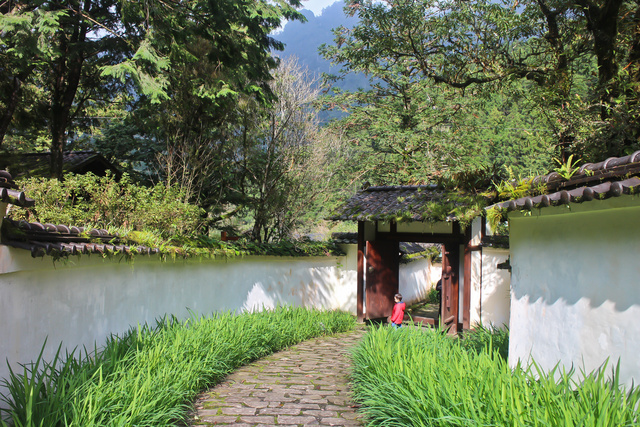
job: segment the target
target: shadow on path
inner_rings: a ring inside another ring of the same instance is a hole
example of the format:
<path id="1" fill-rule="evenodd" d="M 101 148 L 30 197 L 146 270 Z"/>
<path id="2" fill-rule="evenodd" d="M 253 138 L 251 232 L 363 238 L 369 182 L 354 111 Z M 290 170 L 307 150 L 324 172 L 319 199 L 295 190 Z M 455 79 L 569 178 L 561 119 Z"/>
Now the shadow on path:
<path id="1" fill-rule="evenodd" d="M 218 425 L 253 426 L 300 425 L 361 426 L 360 417 L 351 401 L 347 380 L 350 368 L 348 352 L 367 331 L 360 324 L 355 331 L 327 337 L 321 337 L 309 340 L 240 368 L 215 387 L 203 393 L 198 397 L 190 426 L 195 427 Z"/>

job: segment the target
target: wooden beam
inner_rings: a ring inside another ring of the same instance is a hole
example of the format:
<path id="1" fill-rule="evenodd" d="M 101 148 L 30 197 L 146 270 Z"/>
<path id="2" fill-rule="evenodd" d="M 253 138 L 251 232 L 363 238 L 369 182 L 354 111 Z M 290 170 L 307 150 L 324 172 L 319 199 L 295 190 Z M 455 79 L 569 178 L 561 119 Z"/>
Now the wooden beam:
<path id="1" fill-rule="evenodd" d="M 468 227 L 466 231 L 466 239 L 464 253 L 464 280 L 463 303 L 463 318 L 462 327 L 464 331 L 470 329 L 470 312 L 471 278 L 471 259 L 472 249 L 470 244 L 472 235 L 471 232 L 471 227 Z"/>
<path id="2" fill-rule="evenodd" d="M 401 233 L 379 232 L 378 237 L 382 239 L 395 241 L 406 242 L 433 243 L 441 243 L 443 244 L 457 242 L 461 242 L 463 236 L 450 234 L 438 233 L 426 234 L 428 233 Z"/>
<path id="3" fill-rule="evenodd" d="M 363 221 L 358 221 L 357 258 L 357 321 L 362 322 L 364 318 L 363 308 L 364 290 L 364 259 L 365 241 L 364 230 L 365 226 Z"/>

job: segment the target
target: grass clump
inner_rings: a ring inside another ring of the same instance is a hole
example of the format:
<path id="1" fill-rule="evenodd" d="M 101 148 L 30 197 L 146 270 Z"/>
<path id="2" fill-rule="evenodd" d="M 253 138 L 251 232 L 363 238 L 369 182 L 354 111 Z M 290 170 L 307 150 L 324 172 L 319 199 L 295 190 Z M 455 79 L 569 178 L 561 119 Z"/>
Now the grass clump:
<path id="1" fill-rule="evenodd" d="M 173 426 L 186 420 L 193 401 L 200 391 L 219 382 L 234 369 L 262 357 L 312 337 L 351 330 L 355 324 L 354 318 L 348 313 L 334 311 L 321 311 L 302 308 L 280 307 L 274 310 L 236 315 L 226 313 L 205 317 L 192 316 L 184 322 L 170 316 L 159 320 L 155 327 L 143 326 L 131 330 L 122 337 L 112 336 L 102 351 L 75 355 L 74 351 L 62 358 L 59 351 L 53 362 L 43 362 L 41 356 L 34 362 L 24 366 L 23 372 L 13 372 L 4 383 L 10 394 L 2 396 L 2 401 L 10 407 L 6 414 L 16 427 L 56 426 Z"/>
<path id="2" fill-rule="evenodd" d="M 474 329 L 469 331 L 465 331 L 459 335 L 462 347 L 468 350 L 471 350 L 479 354 L 490 348 L 502 359 L 507 360 L 509 344 L 509 332 L 506 326 L 499 328 L 492 325 L 488 326 L 479 325 Z"/>
<path id="3" fill-rule="evenodd" d="M 575 379 L 574 371 L 565 372 L 555 368 L 552 372 L 544 372 L 533 363 L 528 369 L 518 366 L 512 370 L 500 352 L 500 335 L 495 341 L 486 337 L 495 334 L 489 330 L 477 332 L 485 338 L 471 339 L 455 339 L 439 331 L 410 328 L 394 329 L 383 327 L 369 331 L 353 354 L 354 371 L 352 375 L 354 398 L 361 405 L 368 425 L 377 426 L 621 426 L 639 425 L 640 392 L 637 388 L 626 391 L 619 386 L 617 374 L 607 380 L 605 367 L 585 377 L 579 384 Z"/>

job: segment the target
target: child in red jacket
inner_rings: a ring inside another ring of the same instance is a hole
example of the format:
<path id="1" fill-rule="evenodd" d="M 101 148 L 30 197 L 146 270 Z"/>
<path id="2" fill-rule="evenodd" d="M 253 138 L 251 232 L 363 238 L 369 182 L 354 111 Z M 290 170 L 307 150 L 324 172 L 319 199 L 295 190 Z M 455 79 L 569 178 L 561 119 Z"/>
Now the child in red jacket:
<path id="1" fill-rule="evenodd" d="M 404 317 L 404 313 L 406 308 L 406 304 L 402 300 L 402 295 L 398 292 L 394 297 L 395 303 L 390 320 L 391 320 L 391 325 L 395 328 L 402 327 L 402 322 Z"/>

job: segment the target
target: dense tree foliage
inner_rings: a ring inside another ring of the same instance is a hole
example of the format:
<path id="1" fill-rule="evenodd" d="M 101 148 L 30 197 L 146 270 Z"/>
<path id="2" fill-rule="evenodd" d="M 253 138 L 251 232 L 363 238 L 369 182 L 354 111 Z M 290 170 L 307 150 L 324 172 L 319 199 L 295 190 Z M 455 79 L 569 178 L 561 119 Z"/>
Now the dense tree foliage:
<path id="1" fill-rule="evenodd" d="M 232 108 L 225 109 L 225 116 L 205 101 L 184 91 L 176 91 L 170 100 L 159 103 L 167 109 L 159 109 L 153 106 L 138 108 L 123 121 L 115 122 L 105 129 L 97 144 L 101 152 L 139 177 L 152 182 L 161 181 L 180 188 L 185 200 L 197 204 L 206 210 L 209 225 L 223 227 L 238 225 L 237 217 L 244 217 L 252 224 L 248 232 L 255 241 L 267 241 L 289 237 L 303 220 L 306 211 L 332 181 L 327 166 L 331 136 L 321 131 L 313 104 L 317 98 L 319 89 L 313 76 L 293 59 L 284 59 L 272 73 L 273 77 L 267 90 L 275 98 L 268 105 L 251 96 L 239 96 Z M 183 88 L 180 78 L 171 86 Z"/>
<path id="2" fill-rule="evenodd" d="M 293 232 L 293 224 L 299 223 L 300 209 L 314 200 L 318 183 L 327 182 L 320 178 L 323 148 L 318 140 L 318 124 L 310 105 L 317 93 L 303 70 L 289 62 L 278 68 L 279 59 L 272 53 L 284 46 L 270 35 L 283 19 L 305 19 L 295 8 L 301 6 L 297 0 L 262 1 L 258 0 L 143 2 L 95 0 L 70 2 L 14 2 L 2 3 L 3 48 L 0 53 L 14 62 L 2 70 L 17 83 L 5 86 L 0 102 L 6 122 L 4 148 L 15 152 L 49 148 L 53 152 L 52 175 L 61 179 L 61 153 L 73 146 L 98 150 L 143 184 L 163 183 L 168 189 L 177 188 L 181 200 L 204 208 L 205 224 L 220 226 L 236 224 L 228 218 L 245 215 L 253 222 L 252 238 L 259 240 L 286 238 Z M 73 84 L 69 64 L 73 65 L 77 78 Z M 60 50 L 65 42 L 68 50 Z M 49 132 L 41 132 L 44 124 Z"/>
<path id="3" fill-rule="evenodd" d="M 479 189 L 500 180 L 547 172 L 559 161 L 595 161 L 639 149 L 638 88 L 640 81 L 640 7 L 632 0 L 347 0 L 342 25 L 334 30 L 334 44 L 322 47 L 324 57 L 335 65 L 328 80 L 335 92 L 320 100 L 317 79 L 293 60 L 280 61 L 274 52 L 283 48 L 272 33 L 286 18 L 296 36 L 282 35 L 294 45 L 322 34 L 339 7 L 328 8 L 326 17 L 309 16 L 313 25 L 304 39 L 299 0 L 174 0 L 163 2 L 139 2 L 128 0 L 42 0 L 0 2 L 0 150 L 15 152 L 50 150 L 52 154 L 51 176 L 61 178 L 63 151 L 76 148 L 98 150 L 140 184 L 165 186 L 180 202 L 199 206 L 201 228 L 231 228 L 261 242 L 290 238 L 307 220 L 316 221 L 362 184 L 413 184 L 437 181 Z M 338 120 L 321 128 L 315 108 L 320 105 Z M 313 68 L 323 64 L 316 55 L 307 56 Z"/>
<path id="4" fill-rule="evenodd" d="M 252 238 L 257 241 L 266 241 L 290 237 L 308 209 L 312 206 L 318 195 L 329 188 L 330 178 L 327 172 L 327 135 L 322 135 L 318 123 L 317 113 L 312 105 L 317 99 L 319 91 L 307 69 L 302 69 L 294 58 L 283 61 L 276 71 L 271 87 L 277 99 L 272 108 L 264 109 L 247 108 L 244 112 L 244 123 L 238 138 L 241 185 L 246 195 L 245 203 L 253 219 Z"/>
<path id="5" fill-rule="evenodd" d="M 33 118 L 27 126 L 14 128 L 13 135 L 44 122 L 48 128 L 48 145 L 52 153 L 52 175 L 61 178 L 63 152 L 69 139 L 85 124 L 82 118 L 116 101 L 133 97 L 136 102 L 157 104 L 171 100 L 176 92 L 192 97 L 210 118 L 218 115 L 235 103 L 241 94 L 254 97 L 263 103 L 273 99 L 267 84 L 276 61 L 270 54 L 270 48 L 281 49 L 282 45 L 268 34 L 279 26 L 281 19 L 300 19 L 301 15 L 294 8 L 300 5 L 297 0 L 268 2 L 251 0 L 146 2 L 107 0 L 41 1 L 8 1 L 1 4 L 0 28 L 3 34 L 0 50 L 0 60 L 4 65 L 2 69 L 0 140 L 6 135 L 13 117 L 31 110 L 39 120 Z M 33 105 L 27 102 L 25 86 L 31 87 Z M 190 125 L 186 122 L 178 132 L 184 134 Z M 191 116 L 197 118 L 199 111 L 194 110 Z"/>
<path id="6" fill-rule="evenodd" d="M 374 84 L 373 90 L 342 94 L 329 100 L 329 107 L 339 105 L 352 113 L 340 124 L 355 143 L 367 146 L 375 159 L 371 165 L 389 162 L 389 176 L 375 176 L 382 181 L 424 181 L 441 175 L 443 171 L 455 172 L 461 166 L 473 170 L 479 166 L 491 172 L 506 165 L 524 172 L 550 168 L 552 155 L 565 160 L 572 152 L 589 161 L 638 149 L 637 120 L 632 117 L 636 103 L 636 41 L 639 10 L 634 2 L 618 0 L 537 1 L 389 0 L 385 1 L 349 0 L 344 11 L 361 19 L 354 28 L 339 27 L 335 31 L 335 45 L 323 47 L 323 55 L 342 66 L 342 73 L 365 72 Z"/>

